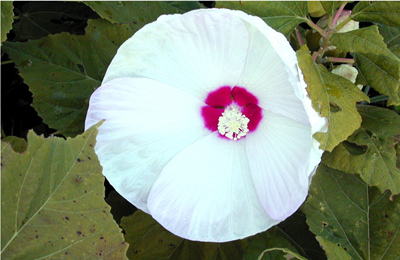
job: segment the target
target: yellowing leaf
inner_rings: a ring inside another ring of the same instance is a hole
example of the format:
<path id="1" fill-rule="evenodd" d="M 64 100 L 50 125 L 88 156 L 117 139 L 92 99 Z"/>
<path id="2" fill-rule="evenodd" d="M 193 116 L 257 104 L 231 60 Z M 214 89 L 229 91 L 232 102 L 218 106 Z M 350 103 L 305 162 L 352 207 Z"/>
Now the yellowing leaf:
<path id="1" fill-rule="evenodd" d="M 321 143 L 320 148 L 324 150 L 331 151 L 337 145 L 358 129 L 361 123 L 361 118 L 356 108 L 356 102 L 364 100 L 368 100 L 368 97 L 353 84 L 349 80 L 329 72 L 323 65 L 314 63 L 309 53 L 307 46 L 304 45 L 297 53 L 299 65 L 303 72 L 305 80 L 308 86 L 307 90 L 312 102 L 314 109 L 323 117 L 327 117 L 329 121 L 329 128 L 327 133 L 318 132 L 313 136 Z"/>
<path id="2" fill-rule="evenodd" d="M 395 146 L 400 143 L 400 116 L 391 110 L 370 106 L 359 106 L 358 109 L 362 117 L 362 122 L 361 127 L 344 142 L 336 147 L 331 153 L 325 153 L 322 160 L 330 167 L 349 173 L 356 173 L 361 175 L 361 177 L 367 184 L 376 186 L 383 192 L 389 188 L 392 193 L 396 194 L 400 193 L 400 170 L 396 165 L 396 155 Z"/>
<path id="3" fill-rule="evenodd" d="M 103 20 L 91 20 L 87 28 L 86 35 L 78 36 L 63 33 L 25 42 L 5 42 L 2 48 L 16 64 L 20 74 L 28 86 L 34 97 L 32 106 L 50 127 L 67 136 L 74 136 L 83 132 L 89 97 L 97 87 L 99 87 L 106 70 L 118 48 L 126 39 L 132 35 L 131 29 L 125 25 L 115 25 Z"/>
<path id="4" fill-rule="evenodd" d="M 306 17 L 308 12 L 307 1 L 218 1 L 216 7 L 220 8 L 224 8 L 240 10 L 252 15 L 258 16 L 264 20 L 267 24 L 276 30 L 286 35 L 287 35 L 299 24 L 306 21 Z"/>
<path id="5" fill-rule="evenodd" d="M 1 213 L 2 217 L 1 230 L 1 258 L 9 259 L 124 259 L 127 248 L 120 229 L 113 219 L 110 213 L 110 207 L 104 202 L 104 178 L 101 173 L 101 168 L 93 149 L 97 132 L 97 125 L 73 139 L 67 139 L 52 137 L 46 138 L 37 136 L 32 130 L 28 133 L 28 149 L 21 154 L 14 152 L 9 144 L 2 142 Z"/>
<path id="6" fill-rule="evenodd" d="M 321 164 L 313 178 L 310 189 L 309 196 L 303 208 L 305 211 L 310 229 L 315 235 L 342 247 L 354 260 L 376 259 L 387 260 L 399 259 L 400 255 L 400 211 L 400 196 L 391 197 L 389 192 L 382 193 L 374 187 L 370 187 L 360 179 L 357 175 L 351 174 L 346 174 L 330 168 L 324 164 Z"/>

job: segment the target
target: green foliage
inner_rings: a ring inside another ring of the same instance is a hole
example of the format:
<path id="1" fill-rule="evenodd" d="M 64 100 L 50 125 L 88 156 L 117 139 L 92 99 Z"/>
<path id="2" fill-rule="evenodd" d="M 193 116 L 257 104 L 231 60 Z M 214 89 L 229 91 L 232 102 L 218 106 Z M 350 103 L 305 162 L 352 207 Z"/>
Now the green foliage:
<path id="1" fill-rule="evenodd" d="M 13 30 L 17 36 L 14 40 L 21 41 L 31 39 L 38 39 L 48 35 L 64 32 L 69 32 L 75 34 L 83 34 L 88 20 L 98 18 L 97 14 L 93 12 L 90 8 L 81 3 L 71 2 L 70 3 L 59 1 L 48 2 L 46 1 L 37 1 L 33 2 L 30 2 L 22 6 L 21 10 L 19 9 L 15 9 L 19 18 L 13 26 Z"/>
<path id="2" fill-rule="evenodd" d="M 345 249 L 336 244 L 329 241 L 323 238 L 324 237 L 316 236 L 317 240 L 318 240 L 325 251 L 329 260 L 350 260 L 352 259 Z"/>
<path id="3" fill-rule="evenodd" d="M 340 6 L 342 3 L 342 1 L 320 1 L 321 4 L 326 12 L 327 13 L 332 17 L 336 14 L 337 10 Z"/>
<path id="4" fill-rule="evenodd" d="M 7 42 L 3 43 L 3 49 L 16 64 L 20 74 L 34 96 L 33 106 L 46 124 L 55 129 L 61 134 L 68 136 L 74 136 L 83 132 L 89 97 L 93 92 L 99 86 L 107 68 L 118 48 L 132 33 L 129 27 L 125 25 L 112 24 L 103 20 L 90 20 L 85 36 L 75 36 L 65 33 L 45 37 L 39 40 L 31 40 L 27 42 Z"/>
<path id="5" fill-rule="evenodd" d="M 379 24 L 381 25 L 378 25 L 380 34 L 382 35 L 387 46 L 399 59 L 400 57 L 400 28 L 398 27 L 391 27 L 384 25 Z"/>
<path id="6" fill-rule="evenodd" d="M 1 212 L 2 216 L 1 231 L 1 256 L 5 259 L 58 259 L 62 258 L 77 259 L 110 258 L 123 260 L 127 247 L 119 228 L 112 218 L 109 207 L 104 201 L 104 178 L 101 174 L 101 168 L 93 149 L 97 132 L 98 124 L 74 139 L 67 139 L 52 137 L 46 139 L 38 136 L 31 130 L 28 135 L 28 146 L 26 152 L 21 154 L 13 151 L 10 145 L 2 142 L 2 174 L 1 178 L 2 188 L 1 192 L 2 202 Z"/>
<path id="7" fill-rule="evenodd" d="M 14 19 L 13 6 L 13 2 L 11 1 L 1 1 L 1 42 L 5 41 L 7 38 L 7 33 L 11 30 L 13 21 Z"/>
<path id="8" fill-rule="evenodd" d="M 400 27 L 400 6 L 398 2 L 394 1 L 360 1 L 354 8 L 352 14 L 352 19 L 359 21 L 366 22 L 373 22 L 390 26 Z"/>
<path id="9" fill-rule="evenodd" d="M 307 47 L 304 45 L 297 53 L 299 65 L 303 72 L 305 80 L 308 85 L 307 90 L 312 101 L 313 108 L 323 117 L 327 117 L 329 121 L 329 129 L 327 133 L 318 132 L 313 137 L 321 143 L 320 148 L 324 150 L 331 151 L 337 145 L 344 140 L 357 129 L 358 129 L 361 123 L 361 118 L 358 113 L 355 105 L 357 101 L 368 100 L 368 97 L 363 93 L 353 84 L 348 80 L 329 72 L 323 65 L 314 63 L 310 55 Z M 346 127 L 342 127 L 345 123 Z"/>
<path id="10" fill-rule="evenodd" d="M 226 1 L 218 1 L 216 7 L 219 8 L 226 8 L 230 9 L 241 10 L 249 14 L 253 15 L 258 16 L 264 20 L 267 24 L 276 30 L 286 35 L 293 31 L 294 28 L 299 24 L 306 21 L 307 12 L 308 12 L 307 2 L 305 1 L 296 2 L 292 1 L 238 1 L 234 2 Z"/>
<path id="11" fill-rule="evenodd" d="M 377 189 L 366 184 L 356 175 L 352 174 L 346 174 L 330 168 L 324 164 L 321 163 L 312 182 L 309 195 L 304 207 L 310 229 L 315 235 L 342 247 L 350 255 L 352 259 L 396 259 L 400 257 L 400 253 L 398 249 L 400 246 L 400 236 L 398 231 L 400 227 L 400 197 L 391 197 L 389 192 L 382 193 Z"/>
<path id="12" fill-rule="evenodd" d="M 122 217 L 131 215 L 132 214 L 136 211 L 136 208 L 131 203 L 126 200 L 119 194 L 115 191 L 111 191 L 108 195 L 105 200 L 111 207 L 111 212 L 116 222 L 120 224 Z"/>
<path id="13" fill-rule="evenodd" d="M 198 9 L 203 7 L 200 3 L 193 1 L 170 2 L 158 1 L 154 2 L 140 1 L 85 1 L 84 3 L 89 6 L 103 18 L 113 23 L 119 23 L 128 24 L 136 31 L 148 23 L 155 21 L 159 16 L 166 14 L 183 13 L 194 9 Z"/>
<path id="14" fill-rule="evenodd" d="M 353 52 L 359 72 L 370 86 L 383 94 L 389 96 L 389 104 L 400 104 L 399 84 L 400 76 L 400 61 L 387 47 L 382 36 L 379 33 L 377 26 L 372 26 L 345 33 L 338 33 L 333 35 L 330 40 L 337 47 L 342 51 L 349 52 Z"/>
<path id="15" fill-rule="evenodd" d="M 400 105 L 399 81 L 400 75 L 400 63 L 398 59 L 393 59 L 386 56 L 380 54 L 366 53 L 356 53 L 358 52 L 352 54 L 355 59 L 356 64 L 359 69 L 359 74 L 363 77 L 367 84 L 382 94 L 389 96 L 388 105 Z"/>
<path id="16" fill-rule="evenodd" d="M 400 193 L 400 170 L 396 165 L 396 155 L 395 146 L 400 143 L 400 116 L 394 112 L 383 108 L 368 106 L 359 106 L 358 109 L 362 117 L 362 122 L 361 127 L 348 138 L 347 141 L 340 144 L 330 153 L 325 153 L 322 160 L 330 167 L 348 173 L 352 173 L 360 174 L 362 179 L 370 185 L 377 186 L 383 193 L 386 189 L 390 189 L 392 193 L 396 194 Z"/>

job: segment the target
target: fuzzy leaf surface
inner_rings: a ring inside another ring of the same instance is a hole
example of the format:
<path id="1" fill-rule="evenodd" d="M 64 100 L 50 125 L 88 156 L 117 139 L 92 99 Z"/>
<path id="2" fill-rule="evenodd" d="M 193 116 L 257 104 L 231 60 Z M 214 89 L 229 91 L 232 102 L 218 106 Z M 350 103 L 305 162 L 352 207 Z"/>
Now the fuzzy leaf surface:
<path id="1" fill-rule="evenodd" d="M 400 27 L 400 2 L 394 1 L 359 1 L 352 11 L 352 18 L 357 21 L 366 22 L 372 22 L 376 23 L 383 24 L 390 26 Z"/>
<path id="2" fill-rule="evenodd" d="M 377 26 L 371 26 L 351 31 L 344 33 L 335 33 L 330 39 L 331 43 L 339 48 L 341 51 L 348 52 L 371 53 L 384 55 L 392 58 L 396 58 L 393 54 L 387 47 L 382 36 L 380 34 Z"/>
<path id="3" fill-rule="evenodd" d="M 327 133 L 318 132 L 314 136 L 320 144 L 320 149 L 332 151 L 334 147 L 344 140 L 356 130 L 358 129 L 361 123 L 361 117 L 356 108 L 356 102 L 365 100 L 369 100 L 367 96 L 348 80 L 342 77 L 329 72 L 323 65 L 314 63 L 309 53 L 307 46 L 305 44 L 297 53 L 299 65 L 303 72 L 305 80 L 308 86 L 307 90 L 312 102 L 313 108 L 323 117 L 327 117 L 329 122 L 329 128 Z M 345 129 L 342 125 L 346 125 Z"/>
<path id="4" fill-rule="evenodd" d="M 391 260 L 400 258 L 400 231 L 400 196 L 391 197 L 389 192 L 382 193 L 374 187 L 370 187 L 365 183 L 355 174 L 347 174 L 330 168 L 324 164 L 321 164 L 313 178 L 308 198 L 304 207 L 310 229 L 315 235 L 342 247 L 350 255 L 352 259 L 374 259 Z"/>
<path id="5" fill-rule="evenodd" d="M 389 96 L 388 105 L 400 105 L 400 93 L 399 89 L 400 73 L 400 60 L 397 58 L 392 58 L 384 55 L 371 53 L 362 53 L 356 52 L 352 54 L 355 59 L 356 65 L 359 70 L 359 75 L 365 80 L 367 84 L 380 93 Z"/>
<path id="6" fill-rule="evenodd" d="M 400 28 L 398 27 L 391 27 L 384 25 L 379 24 L 379 31 L 381 35 L 382 35 L 387 46 L 399 59 L 400 57 Z"/>
<path id="7" fill-rule="evenodd" d="M 1 231 L 1 258 L 8 259 L 96 259 L 102 258 L 115 259 L 124 259 L 128 245 L 124 242 L 122 233 L 110 214 L 110 207 L 104 202 L 104 178 L 101 173 L 101 167 L 94 152 L 95 139 L 97 134 L 97 125 L 73 139 L 64 140 L 63 138 L 38 136 L 31 130 L 28 135 L 28 146 L 26 151 L 21 154 L 13 151 L 10 145 L 2 142 L 2 174 L 1 178 L 2 186 L 1 194 L 2 198 L 1 212 L 2 216 Z"/>
<path id="8" fill-rule="evenodd" d="M 270 26 L 276 30 L 286 35 L 293 31 L 293 30 L 299 23 L 305 22 L 308 11 L 307 1 L 218 1 L 215 7 L 221 8 L 225 8 L 237 10 L 241 10 L 249 14 L 253 15 L 258 16 L 266 22 Z"/>
<path id="9" fill-rule="evenodd" d="M 396 194 L 400 193 L 400 170 L 396 165 L 396 155 L 395 146 L 400 143 L 400 116 L 396 113 L 387 109 L 371 106 L 359 106 L 358 109 L 362 117 L 362 122 L 361 127 L 344 142 L 336 147 L 331 153 L 324 153 L 323 160 L 329 167 L 334 168 L 347 173 L 355 173 L 360 174 L 362 179 L 369 185 L 376 186 L 383 192 L 389 188 L 392 193 Z"/>
<path id="10" fill-rule="evenodd" d="M 1 1 L 1 42 L 5 41 L 7 38 L 7 33 L 11 30 L 13 21 L 14 19 L 13 6 L 13 2 L 11 1 Z"/>
<path id="11" fill-rule="evenodd" d="M 82 36 L 75 36 L 67 33 L 63 33 L 25 42 L 5 42 L 2 48 L 16 64 L 20 74 L 28 86 L 34 97 L 32 106 L 49 126 L 65 136 L 75 136 L 83 132 L 89 98 L 95 89 L 100 86 L 107 68 L 118 48 L 133 33 L 127 25 L 112 24 L 103 20 L 90 20 L 86 34 Z"/>

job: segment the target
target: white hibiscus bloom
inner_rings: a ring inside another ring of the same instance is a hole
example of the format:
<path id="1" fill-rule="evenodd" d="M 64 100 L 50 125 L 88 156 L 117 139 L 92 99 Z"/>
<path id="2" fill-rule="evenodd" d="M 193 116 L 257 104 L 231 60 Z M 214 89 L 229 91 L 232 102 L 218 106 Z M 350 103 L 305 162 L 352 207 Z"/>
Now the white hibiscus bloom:
<path id="1" fill-rule="evenodd" d="M 311 136 L 327 123 L 311 107 L 311 101 L 307 98 L 306 87 L 294 52 L 283 35 L 273 30 L 259 18 L 237 11 L 221 9 L 194 10 L 182 15 L 162 15 L 157 21 L 145 26 L 121 46 L 109 67 L 102 84 L 92 95 L 86 121 L 86 129 L 104 118 L 105 122 L 99 129 L 95 150 L 103 167 L 103 173 L 114 188 L 136 207 L 148 213 L 167 229 L 178 236 L 191 240 L 221 242 L 239 239 L 264 231 L 285 219 L 297 210 L 307 196 L 310 180 L 322 156 L 317 143 Z"/>

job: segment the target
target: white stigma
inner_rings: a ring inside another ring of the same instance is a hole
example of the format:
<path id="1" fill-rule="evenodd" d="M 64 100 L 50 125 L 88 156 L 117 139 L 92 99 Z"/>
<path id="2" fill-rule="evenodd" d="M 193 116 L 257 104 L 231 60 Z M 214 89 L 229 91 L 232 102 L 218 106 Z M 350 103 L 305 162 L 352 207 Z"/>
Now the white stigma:
<path id="1" fill-rule="evenodd" d="M 221 135 L 224 135 L 230 139 L 237 140 L 246 135 L 249 130 L 247 126 L 250 120 L 244 115 L 240 112 L 238 107 L 234 106 L 227 107 L 219 118 L 218 126 L 218 130 Z"/>

